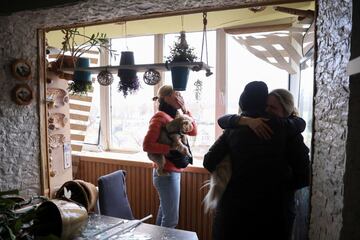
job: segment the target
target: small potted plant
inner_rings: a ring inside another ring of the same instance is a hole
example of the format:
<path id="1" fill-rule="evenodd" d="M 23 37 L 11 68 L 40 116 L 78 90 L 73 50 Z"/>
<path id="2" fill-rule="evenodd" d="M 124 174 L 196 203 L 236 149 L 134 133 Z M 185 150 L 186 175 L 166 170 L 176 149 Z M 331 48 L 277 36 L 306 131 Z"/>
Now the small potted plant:
<path id="1" fill-rule="evenodd" d="M 62 47 L 60 52 L 57 57 L 56 61 L 51 63 L 51 70 L 53 71 L 62 78 L 69 80 L 73 80 L 73 82 L 69 84 L 69 92 L 73 94 L 82 94 L 86 93 L 92 89 L 91 73 L 87 71 L 75 71 L 73 75 L 64 73 L 61 69 L 64 68 L 70 68 L 81 67 L 85 68 L 90 66 L 90 60 L 87 58 L 80 57 L 89 50 L 95 47 L 101 52 L 102 48 L 104 48 L 109 51 L 112 56 L 113 52 L 115 51 L 108 48 L 109 41 L 105 33 L 97 33 L 90 36 L 80 33 L 77 28 L 70 28 L 68 29 L 62 29 L 63 36 Z M 76 38 L 80 38 L 82 42 L 78 44 Z"/>
<path id="2" fill-rule="evenodd" d="M 70 66 L 66 65 L 66 67 L 74 67 L 77 60 L 79 58 L 85 53 L 89 50 L 95 47 L 101 52 L 101 47 L 103 47 L 107 50 L 112 54 L 115 51 L 108 48 L 109 40 L 105 33 L 95 33 L 90 36 L 83 34 L 76 28 L 70 28 L 68 29 L 63 29 L 60 31 L 64 34 L 62 44 L 61 42 L 62 47 L 57 57 L 57 61 L 61 64 L 66 64 L 70 63 Z M 77 38 L 81 39 L 82 42 L 80 43 L 77 42 Z M 70 62 L 66 62 L 68 56 L 70 56 Z M 64 54 L 69 53 L 69 55 Z"/>
<path id="3" fill-rule="evenodd" d="M 184 31 L 181 31 L 177 41 L 170 49 L 170 55 L 166 57 L 166 62 L 170 63 L 189 62 L 193 62 L 197 59 L 194 48 L 190 47 L 189 46 L 186 40 L 186 36 Z M 189 67 L 183 66 L 171 66 L 172 81 L 174 90 L 181 91 L 185 91 L 188 79 L 189 71 Z"/>
<path id="4" fill-rule="evenodd" d="M 138 79 L 136 70 L 126 69 L 119 69 L 118 71 L 118 75 L 120 79 L 118 87 L 119 92 L 122 92 L 125 99 L 127 95 L 130 94 L 134 93 L 139 89 L 140 85 Z M 131 51 L 123 51 L 121 54 L 120 65 L 134 65 L 135 61 L 134 60 L 134 53 Z"/>

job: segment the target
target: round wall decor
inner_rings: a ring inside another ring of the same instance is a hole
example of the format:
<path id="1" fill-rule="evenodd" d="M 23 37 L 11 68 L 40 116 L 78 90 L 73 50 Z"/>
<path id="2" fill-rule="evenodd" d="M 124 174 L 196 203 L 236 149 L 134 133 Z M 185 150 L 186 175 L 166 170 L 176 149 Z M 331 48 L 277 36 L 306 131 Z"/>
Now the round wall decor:
<path id="1" fill-rule="evenodd" d="M 18 84 L 12 89 L 11 96 L 14 102 L 20 105 L 26 105 L 30 104 L 33 98 L 33 91 L 31 87 L 29 85 L 25 84 Z"/>
<path id="2" fill-rule="evenodd" d="M 31 78 L 32 72 L 31 63 L 26 60 L 22 59 L 18 59 L 14 61 L 11 66 L 11 71 L 14 77 L 20 80 L 28 80 Z"/>
<path id="3" fill-rule="evenodd" d="M 153 69 L 150 69 L 148 70 L 144 73 L 143 78 L 144 82 L 149 85 L 156 85 L 161 80 L 161 76 L 159 72 Z"/>

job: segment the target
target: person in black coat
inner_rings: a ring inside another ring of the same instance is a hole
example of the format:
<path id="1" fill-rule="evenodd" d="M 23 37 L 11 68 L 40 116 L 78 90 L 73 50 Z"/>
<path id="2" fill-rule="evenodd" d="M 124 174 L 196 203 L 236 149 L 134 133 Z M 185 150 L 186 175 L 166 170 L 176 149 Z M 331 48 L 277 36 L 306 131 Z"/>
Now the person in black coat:
<path id="1" fill-rule="evenodd" d="M 286 151 L 285 155 L 289 169 L 289 176 L 284 183 L 283 200 L 283 212 L 285 231 L 287 232 L 288 240 L 291 240 L 296 213 L 295 195 L 295 191 L 304 187 L 309 186 L 310 182 L 310 168 L 309 149 L 304 142 L 303 137 L 300 132 L 298 135 L 287 137 Z M 293 96 L 287 89 L 276 89 L 268 94 L 266 112 L 269 114 L 279 118 L 283 121 L 294 126 L 298 125 L 299 129 L 302 133 L 303 128 L 302 124 L 299 120 L 298 114 L 294 104 Z M 265 131 L 268 127 L 263 119 L 255 118 L 250 118 L 234 114 L 228 114 L 219 118 L 218 121 L 219 126 L 224 129 L 229 128 L 235 128 L 241 125 L 248 125 L 259 137 L 266 138 L 272 137 L 270 129 L 266 134 L 261 135 L 261 128 Z"/>
<path id="2" fill-rule="evenodd" d="M 232 129 L 226 129 L 205 155 L 203 165 L 210 172 L 214 171 L 217 165 L 226 155 L 230 155 L 232 170 L 232 175 L 225 191 L 216 209 L 213 224 L 213 240 L 232 239 L 232 235 L 237 239 L 286 239 L 282 211 L 282 200 L 283 184 L 289 176 L 288 166 L 284 157 L 286 148 L 287 137 L 300 133 L 298 127 L 275 118 L 270 118 L 267 122 L 273 133 L 270 139 L 260 139 L 248 126 L 242 126 Z M 239 104 L 243 116 L 254 117 L 268 117 L 265 112 L 268 90 L 264 82 L 256 81 L 248 84 L 240 97 Z"/>

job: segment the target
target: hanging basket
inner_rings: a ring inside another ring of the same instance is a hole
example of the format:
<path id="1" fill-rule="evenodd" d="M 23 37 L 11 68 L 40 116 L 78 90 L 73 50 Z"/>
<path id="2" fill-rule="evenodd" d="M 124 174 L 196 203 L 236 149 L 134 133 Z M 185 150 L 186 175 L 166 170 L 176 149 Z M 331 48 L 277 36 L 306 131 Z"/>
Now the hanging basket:
<path id="1" fill-rule="evenodd" d="M 139 89 L 140 83 L 139 83 L 136 70 L 126 69 L 119 69 L 118 71 L 118 75 L 120 78 L 118 89 L 121 93 L 122 91 L 125 98 L 129 93 L 133 93 Z M 121 52 L 120 67 L 122 65 L 133 65 L 135 64 L 134 57 L 134 53 L 131 51 L 122 51 L 124 52 Z"/>
<path id="2" fill-rule="evenodd" d="M 85 94 L 93 89 L 92 86 L 91 72 L 87 71 L 77 70 L 74 73 L 73 78 L 73 82 L 69 84 L 69 92 L 72 94 Z M 81 68 L 86 68 L 90 66 L 90 59 L 88 58 L 83 58 L 81 57 L 76 60 L 76 67 Z"/>
<path id="3" fill-rule="evenodd" d="M 172 67 L 171 70 L 172 81 L 173 89 L 176 91 L 185 91 L 186 89 L 187 84 L 189 75 L 189 68 L 187 67 Z"/>
<path id="4" fill-rule="evenodd" d="M 121 54 L 120 65 L 133 65 L 135 64 L 134 57 L 134 53 L 131 51 L 122 51 Z M 118 72 L 118 76 L 121 78 L 129 78 L 134 79 L 136 76 L 136 72 L 135 70 L 125 69 L 119 69 Z"/>
<path id="5" fill-rule="evenodd" d="M 87 71 L 83 71 L 78 70 L 74 71 L 74 76 L 73 80 L 76 81 L 92 82 L 91 81 L 91 72 Z M 83 58 L 81 57 L 76 60 L 76 67 L 81 68 L 86 68 L 90 66 L 90 59 L 88 58 Z"/>

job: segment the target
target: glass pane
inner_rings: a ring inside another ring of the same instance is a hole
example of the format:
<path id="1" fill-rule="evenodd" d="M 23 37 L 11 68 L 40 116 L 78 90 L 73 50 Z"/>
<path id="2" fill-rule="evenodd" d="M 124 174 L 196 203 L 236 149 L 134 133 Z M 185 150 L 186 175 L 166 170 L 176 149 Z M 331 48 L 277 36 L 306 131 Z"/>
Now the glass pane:
<path id="1" fill-rule="evenodd" d="M 262 81 L 267 84 L 269 91 L 278 88 L 283 88 L 288 89 L 288 73 L 284 70 L 278 68 L 258 58 L 252 54 L 244 47 L 239 44 L 231 35 L 227 35 L 227 93 L 227 106 L 226 113 L 237 113 L 239 109 L 238 100 L 246 84 L 252 81 Z"/>
<path id="2" fill-rule="evenodd" d="M 300 82 L 299 105 L 299 113 L 302 118 L 306 121 L 306 128 L 303 133 L 304 141 L 309 148 L 311 147 L 312 127 L 313 102 L 314 73 L 313 64 L 313 57 L 301 63 Z"/>
<path id="3" fill-rule="evenodd" d="M 215 77 L 216 73 L 214 68 L 212 68 L 213 75 L 206 78 L 204 70 L 198 72 L 190 71 L 186 91 L 181 92 L 184 98 L 187 106 L 191 112 L 197 123 L 198 129 L 198 135 L 194 137 L 189 137 L 192 152 L 195 157 L 202 157 L 208 151 L 209 147 L 215 140 Z M 196 32 L 192 33 L 186 33 L 186 39 L 190 47 L 194 47 L 198 59 L 195 61 L 200 61 L 203 33 L 201 32 Z M 216 31 L 207 31 L 207 41 L 209 53 L 208 62 L 210 66 L 214 67 L 216 62 Z M 170 46 L 173 46 L 174 41 L 177 41 L 179 34 L 166 34 L 164 42 L 164 56 L 168 56 L 170 51 Z M 197 80 L 202 81 L 202 87 L 200 95 L 198 99 L 195 92 L 196 86 L 194 85 Z M 165 84 L 171 84 L 171 72 L 167 71 L 165 74 Z M 204 52 L 202 61 L 206 63 L 206 46 L 204 42 Z"/>
<path id="4" fill-rule="evenodd" d="M 86 144 L 99 144 L 100 116 L 100 86 L 99 84 L 96 80 L 93 84 L 93 88 L 94 88 L 92 95 L 91 108 L 90 107 L 89 119 L 86 134 L 84 142 Z M 92 74 L 92 78 L 96 79 L 97 75 L 96 74 Z"/>
<path id="5" fill-rule="evenodd" d="M 137 75 L 139 79 L 140 88 L 136 93 L 127 95 L 125 98 L 123 93 L 118 91 L 118 87 L 119 77 L 114 73 L 114 82 L 111 86 L 111 148 L 126 151 L 142 151 L 142 145 L 143 139 L 147 131 L 149 120 L 153 114 L 154 110 L 152 98 L 154 97 L 154 87 L 146 84 L 143 81 L 143 73 L 138 72 Z M 112 39 L 112 48 L 116 50 L 119 54 L 122 51 L 133 51 L 134 53 L 135 64 L 149 64 L 154 62 L 154 36 L 144 36 L 140 37 L 135 37 L 124 39 Z M 120 59 L 116 62 L 112 59 L 111 65 L 119 65 Z"/>

